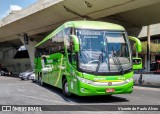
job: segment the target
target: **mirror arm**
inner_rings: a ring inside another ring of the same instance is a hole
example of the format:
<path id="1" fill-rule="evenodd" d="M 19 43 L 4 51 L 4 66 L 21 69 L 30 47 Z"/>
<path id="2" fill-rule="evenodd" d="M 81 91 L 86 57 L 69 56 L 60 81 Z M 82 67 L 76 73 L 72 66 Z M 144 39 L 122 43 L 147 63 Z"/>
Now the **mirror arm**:
<path id="1" fill-rule="evenodd" d="M 136 42 L 136 50 L 137 52 L 141 52 L 142 50 L 142 45 L 141 41 L 137 38 L 136 37 L 128 36 L 129 39 L 135 42 Z"/>
<path id="2" fill-rule="evenodd" d="M 74 39 L 73 40 L 74 50 L 75 52 L 79 52 L 79 41 L 77 36 L 75 35 L 70 35 L 70 38 Z"/>

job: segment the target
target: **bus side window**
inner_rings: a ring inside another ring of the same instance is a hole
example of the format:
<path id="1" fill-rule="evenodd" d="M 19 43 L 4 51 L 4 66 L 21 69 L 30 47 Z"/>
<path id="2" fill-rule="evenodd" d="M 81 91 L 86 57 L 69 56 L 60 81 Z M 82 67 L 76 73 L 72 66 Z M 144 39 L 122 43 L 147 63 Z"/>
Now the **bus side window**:
<path id="1" fill-rule="evenodd" d="M 57 52 L 59 52 L 63 54 L 64 54 L 64 46 L 63 42 L 60 42 L 58 43 Z"/>
<path id="2" fill-rule="evenodd" d="M 39 51 L 39 57 L 41 57 L 43 52 L 42 48 L 40 48 Z"/>
<path id="3" fill-rule="evenodd" d="M 46 49 L 42 48 L 42 55 L 41 56 L 45 55 L 45 50 Z"/>
<path id="4" fill-rule="evenodd" d="M 49 49 L 47 48 L 45 48 L 45 55 L 49 55 Z"/>

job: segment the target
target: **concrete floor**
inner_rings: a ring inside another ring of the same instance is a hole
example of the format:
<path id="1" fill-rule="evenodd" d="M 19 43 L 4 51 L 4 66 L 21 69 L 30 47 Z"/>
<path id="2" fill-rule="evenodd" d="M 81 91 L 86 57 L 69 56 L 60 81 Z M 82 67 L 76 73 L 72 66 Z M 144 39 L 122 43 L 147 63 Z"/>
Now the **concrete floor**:
<path id="1" fill-rule="evenodd" d="M 104 96 L 84 97 L 82 97 L 74 96 L 70 98 L 66 98 L 62 93 L 62 90 L 56 88 L 51 86 L 47 85 L 43 87 L 40 86 L 36 83 L 32 83 L 32 81 L 28 80 L 21 81 L 19 78 L 0 76 L 0 105 L 160 105 L 160 88 L 159 88 L 140 87 L 136 86 L 134 88 L 134 92 L 131 94 L 114 95 L 110 97 Z M 115 113 L 122 113 L 122 111 L 118 111 Z M 73 111 L 69 112 L 73 114 Z M 96 114 L 100 112 L 96 111 Z M 91 112 L 87 112 L 85 113 L 89 113 Z"/>

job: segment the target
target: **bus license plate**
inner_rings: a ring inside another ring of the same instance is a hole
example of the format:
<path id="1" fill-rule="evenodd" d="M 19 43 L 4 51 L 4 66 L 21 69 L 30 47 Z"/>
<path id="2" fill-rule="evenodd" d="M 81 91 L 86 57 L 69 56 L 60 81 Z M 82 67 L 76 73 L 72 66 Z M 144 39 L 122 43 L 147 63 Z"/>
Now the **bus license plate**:
<path id="1" fill-rule="evenodd" d="M 115 90 L 114 88 L 107 88 L 106 91 L 107 93 L 112 92 L 116 91 Z"/>

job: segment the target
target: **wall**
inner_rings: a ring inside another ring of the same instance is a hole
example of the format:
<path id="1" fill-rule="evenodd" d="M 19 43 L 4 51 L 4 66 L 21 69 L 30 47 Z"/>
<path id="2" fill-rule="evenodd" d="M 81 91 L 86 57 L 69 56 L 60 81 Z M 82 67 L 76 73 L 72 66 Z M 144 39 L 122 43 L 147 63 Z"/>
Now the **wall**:
<path id="1" fill-rule="evenodd" d="M 142 80 L 141 78 L 142 83 L 140 84 L 139 80 L 140 82 L 140 74 L 134 74 L 134 78 L 135 84 L 143 85 L 154 86 L 160 86 L 160 75 L 156 74 L 142 74 Z"/>
<path id="2" fill-rule="evenodd" d="M 37 43 L 37 41 L 34 41 L 28 40 L 28 44 L 26 44 L 24 43 L 24 39 L 25 38 L 21 37 L 20 38 L 22 42 L 25 46 L 28 52 L 30 59 L 31 68 L 34 68 L 34 63 L 35 51 L 35 47 Z"/>
<path id="3" fill-rule="evenodd" d="M 0 64 L 5 65 L 7 68 L 8 69 L 11 71 L 12 71 L 13 74 L 20 74 L 18 73 L 23 72 L 29 69 L 31 69 L 30 60 L 29 58 L 25 59 L 2 59 L 0 60 Z"/>
<path id="4" fill-rule="evenodd" d="M 8 58 L 9 60 L 9 58 L 12 59 L 16 53 L 17 51 L 15 48 L 11 47 L 2 47 L 4 48 L 0 48 L 0 59 Z"/>

